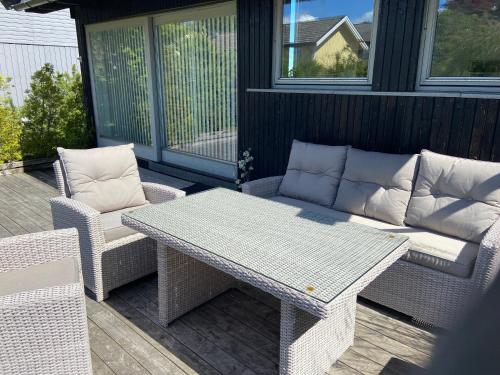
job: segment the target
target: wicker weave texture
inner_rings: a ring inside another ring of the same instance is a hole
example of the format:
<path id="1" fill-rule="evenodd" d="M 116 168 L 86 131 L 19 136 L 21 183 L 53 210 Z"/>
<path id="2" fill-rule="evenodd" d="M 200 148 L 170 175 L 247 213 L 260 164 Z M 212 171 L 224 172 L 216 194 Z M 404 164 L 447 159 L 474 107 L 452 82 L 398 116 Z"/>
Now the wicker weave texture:
<path id="1" fill-rule="evenodd" d="M 411 316 L 417 320 L 432 325 L 445 328 L 452 328 L 457 321 L 484 292 L 498 274 L 500 270 L 500 217 L 486 234 L 480 246 L 473 273 L 470 278 L 463 278 L 441 272 L 419 265 L 401 260 L 397 261 L 360 293 L 364 297 Z M 268 193 L 277 190 L 276 183 L 282 177 L 278 176 L 254 181 L 243 185 L 243 191 L 249 194 L 255 194 L 259 196 L 264 192 L 266 197 L 272 197 Z"/>
<path id="2" fill-rule="evenodd" d="M 7 295 L 0 298 L 0 374 L 7 374 L 49 375 L 92 374 L 83 285 L 81 282 Z M 44 232 L 0 240 L 0 272 L 7 272 L 33 265 L 45 263 L 68 257 L 79 258 L 78 237 L 76 230 L 71 229 L 62 231 Z"/>
<path id="3" fill-rule="evenodd" d="M 107 243 L 104 238 L 103 226 L 99 212 L 83 203 L 68 198 L 60 162 L 56 161 L 54 166 L 60 197 L 51 199 L 51 205 L 54 228 L 58 229 L 67 228 L 77 228 L 79 234 L 83 274 L 85 286 L 95 294 L 95 298 L 99 302 L 107 298 L 111 290 L 154 272 L 157 270 L 156 242 L 140 234 L 135 234 Z M 152 203 L 159 203 L 185 196 L 185 192 L 163 185 L 152 183 L 143 183 L 143 188 L 147 199 Z"/>

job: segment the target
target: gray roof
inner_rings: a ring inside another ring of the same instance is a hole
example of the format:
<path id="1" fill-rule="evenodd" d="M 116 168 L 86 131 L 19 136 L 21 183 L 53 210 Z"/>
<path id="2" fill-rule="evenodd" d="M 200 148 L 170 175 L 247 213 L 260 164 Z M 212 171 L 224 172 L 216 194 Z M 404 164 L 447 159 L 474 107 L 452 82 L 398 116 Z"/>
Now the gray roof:
<path id="1" fill-rule="evenodd" d="M 296 37 L 294 44 L 315 44 L 327 33 L 341 21 L 346 16 L 336 16 L 338 17 L 325 18 L 297 23 Z M 365 42 L 370 43 L 372 23 L 364 22 L 354 25 Z M 290 45 L 289 38 L 290 28 L 290 24 L 283 24 L 283 40 L 285 45 Z"/>
<path id="2" fill-rule="evenodd" d="M 300 22 L 296 24 L 297 28 L 295 36 L 295 42 L 292 44 L 308 44 L 315 43 L 330 30 L 344 18 L 344 16 L 338 16 L 336 17 L 326 18 L 310 21 Z M 289 44 L 290 28 L 290 24 L 283 24 L 283 38 L 284 44 Z"/>

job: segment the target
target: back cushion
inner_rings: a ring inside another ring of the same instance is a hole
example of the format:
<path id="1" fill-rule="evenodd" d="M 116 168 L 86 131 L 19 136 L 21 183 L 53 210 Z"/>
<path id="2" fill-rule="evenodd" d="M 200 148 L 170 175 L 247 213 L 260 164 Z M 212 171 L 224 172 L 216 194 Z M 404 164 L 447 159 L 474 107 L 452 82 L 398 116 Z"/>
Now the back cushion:
<path id="1" fill-rule="evenodd" d="M 67 181 L 71 198 L 87 204 L 102 213 L 145 204 L 146 200 L 139 175 L 137 163 L 133 150 L 133 144 L 119 146 L 98 148 L 86 150 L 73 150 L 58 148 L 58 151 Z"/>
<path id="2" fill-rule="evenodd" d="M 352 148 L 348 152 L 345 170 L 343 174 L 334 208 L 338 210 L 374 218 L 397 225 L 403 225 L 406 211 L 416 174 L 418 159 L 418 155 L 402 155 L 368 152 Z"/>
<path id="3" fill-rule="evenodd" d="M 306 143 L 294 140 L 291 151 L 288 165 L 286 173 L 279 188 L 279 194 L 285 196 L 315 203 L 325 206 L 331 206 L 335 199 L 337 192 L 340 179 L 344 168 L 348 146 L 329 146 Z"/>
<path id="4" fill-rule="evenodd" d="M 422 154 L 421 162 L 415 189 L 409 204 L 406 221 L 407 224 L 430 229 L 466 240 L 480 243 L 488 228 L 493 224 L 500 214 L 500 163 L 487 162 L 465 159 L 443 155 L 424 150 Z"/>

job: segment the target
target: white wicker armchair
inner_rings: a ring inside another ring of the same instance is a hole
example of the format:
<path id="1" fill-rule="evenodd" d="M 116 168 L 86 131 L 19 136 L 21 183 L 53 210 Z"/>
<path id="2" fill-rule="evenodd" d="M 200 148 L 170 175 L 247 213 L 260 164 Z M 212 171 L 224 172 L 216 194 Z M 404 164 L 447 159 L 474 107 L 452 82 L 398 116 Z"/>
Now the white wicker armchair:
<path id="1" fill-rule="evenodd" d="M 8 238 L 0 240 L 0 374 L 52 374 L 92 374 L 85 305 L 85 298 L 81 273 L 77 231 L 72 229 L 58 231 L 44 232 Z"/>
<path id="2" fill-rule="evenodd" d="M 60 161 L 55 161 L 54 167 L 58 188 L 61 196 L 50 200 L 54 225 L 55 229 L 74 227 L 78 229 L 80 242 L 83 275 L 85 286 L 95 294 L 95 299 L 99 302 L 107 298 L 111 290 L 149 274 L 157 271 L 156 242 L 140 233 L 133 233 L 111 240 L 106 238 L 103 223 L 103 215 L 96 210 L 81 202 L 71 199 L 65 179 L 62 171 Z M 153 204 L 164 202 L 184 196 L 186 192 L 170 187 L 153 183 L 141 183 L 147 200 Z"/>

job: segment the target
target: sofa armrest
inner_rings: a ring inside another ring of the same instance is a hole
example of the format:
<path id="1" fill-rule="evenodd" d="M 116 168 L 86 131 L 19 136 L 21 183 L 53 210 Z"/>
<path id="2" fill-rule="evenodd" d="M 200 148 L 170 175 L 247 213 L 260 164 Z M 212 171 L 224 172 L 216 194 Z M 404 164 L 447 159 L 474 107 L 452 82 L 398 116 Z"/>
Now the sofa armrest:
<path id="1" fill-rule="evenodd" d="M 500 272 L 500 216 L 487 232 L 480 245 L 479 251 L 474 270 L 473 276 L 477 286 L 481 291 L 485 291 L 489 285 L 497 276 Z"/>
<path id="2" fill-rule="evenodd" d="M 75 257 L 80 259 L 78 237 L 76 229 L 72 228 L 63 230 L 42 232 L 11 237 L 0 240 L 0 272 L 5 272 L 23 268 L 34 265 L 47 263 L 69 257 Z"/>
<path id="3" fill-rule="evenodd" d="M 143 182 L 142 184 L 143 188 L 146 198 L 150 203 L 154 204 L 166 202 L 175 199 L 183 197 L 187 194 L 183 191 L 175 188 L 160 184 L 154 183 Z"/>
<path id="4" fill-rule="evenodd" d="M 284 176 L 274 176 L 248 182 L 242 184 L 242 192 L 246 194 L 252 195 L 264 198 L 268 198 L 276 195 L 282 180 Z"/>

